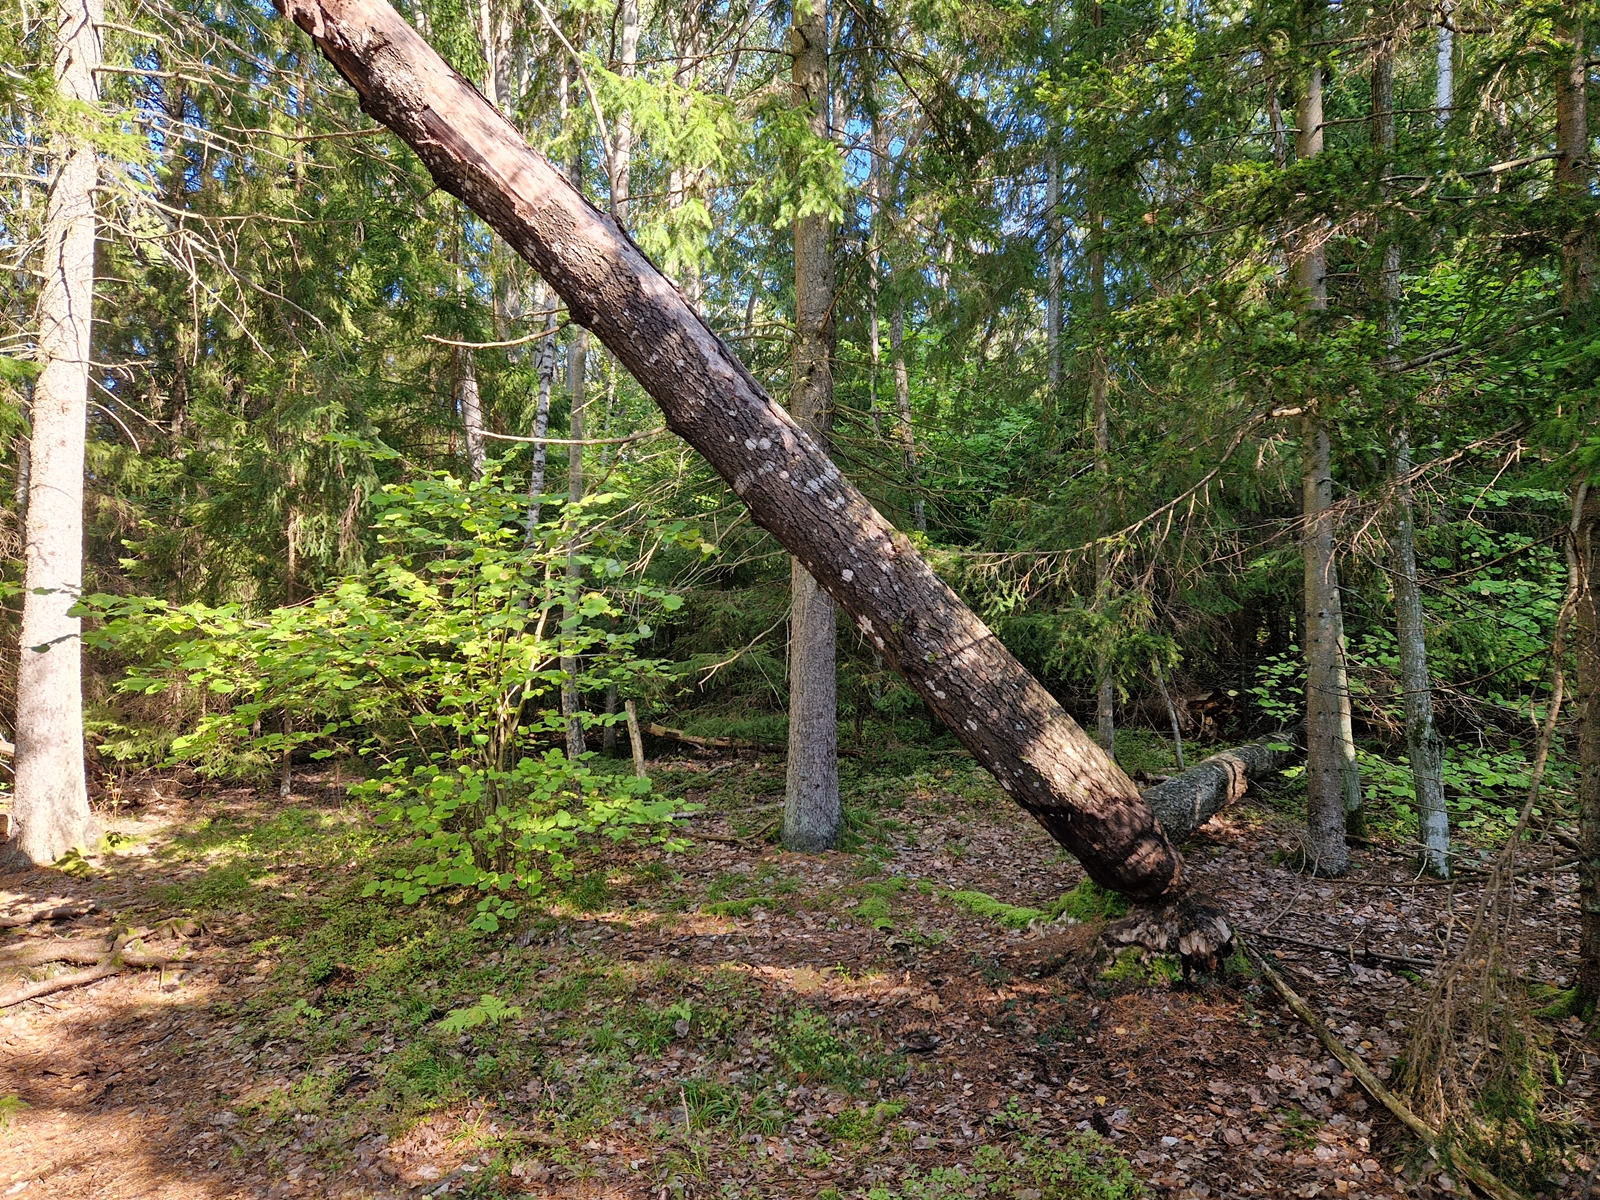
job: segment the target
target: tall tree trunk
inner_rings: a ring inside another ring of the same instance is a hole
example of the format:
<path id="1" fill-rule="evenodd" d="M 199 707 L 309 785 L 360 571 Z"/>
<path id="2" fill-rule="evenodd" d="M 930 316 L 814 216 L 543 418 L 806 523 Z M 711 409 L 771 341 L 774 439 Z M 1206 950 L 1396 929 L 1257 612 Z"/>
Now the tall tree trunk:
<path id="1" fill-rule="evenodd" d="M 881 328 L 880 311 L 882 268 L 881 246 L 887 223 L 885 216 L 885 173 L 888 151 L 887 137 L 874 101 L 870 115 L 869 144 L 871 159 L 868 180 L 870 223 L 867 240 L 869 369 L 868 389 L 870 418 L 875 436 L 881 436 L 882 428 L 878 398 L 878 390 L 881 362 Z"/>
<path id="2" fill-rule="evenodd" d="M 912 490 L 912 513 L 914 526 L 918 532 L 926 533 L 926 508 L 919 477 L 919 459 L 910 397 L 909 376 L 904 343 L 905 312 L 903 299 L 897 299 L 891 319 L 890 334 L 893 373 L 896 395 L 898 426 L 908 487 Z"/>
<path id="3" fill-rule="evenodd" d="M 842 830 L 837 757 L 836 615 L 833 600 L 819 585 L 798 557 L 791 564 L 790 677 L 787 783 L 782 835 L 783 844 L 792 850 L 815 851 L 835 847 Z M 832 220 L 824 213 L 799 217 L 794 224 L 796 327 L 789 412 L 795 420 L 819 445 L 825 446 L 833 402 L 832 360 L 835 346 L 835 275 Z M 815 136 L 832 140 L 829 122 L 828 27 L 826 0 L 809 0 L 808 6 L 796 3 L 790 33 L 795 104 L 807 110 Z"/>
<path id="4" fill-rule="evenodd" d="M 568 349 L 568 367 L 571 407 L 569 421 L 569 437 L 575 444 L 568 446 L 568 505 L 575 506 L 583 499 L 585 487 L 582 441 L 585 436 L 585 412 L 587 404 L 587 363 L 588 329 L 580 327 L 574 329 Z M 581 715 L 581 698 L 577 683 L 580 665 L 579 656 L 569 653 L 562 656 L 561 664 L 565 677 L 562 687 L 562 709 L 566 724 L 568 758 L 575 760 L 586 752 L 585 732 Z M 577 598 L 582 582 L 582 572 L 575 545 L 579 535 L 575 523 L 571 528 L 566 570 L 567 595 L 564 606 L 564 624 L 570 623 L 577 615 Z"/>
<path id="5" fill-rule="evenodd" d="M 1579 578 L 1575 616 L 1575 648 L 1577 672 L 1579 764 L 1578 794 L 1580 953 L 1577 983 L 1579 1011 L 1592 1015 L 1600 1004 L 1600 485 L 1579 483 L 1574 494 L 1572 561 Z"/>
<path id="6" fill-rule="evenodd" d="M 1580 960 L 1578 976 L 1578 1008 L 1591 1015 L 1600 1003 L 1600 480 L 1580 480 L 1574 491 L 1571 562 L 1577 576 L 1576 645 L 1578 687 Z M 1563 207 L 1563 294 L 1575 336 L 1592 336 L 1596 318 L 1596 253 L 1587 100 L 1587 44 L 1583 23 L 1563 31 L 1571 50 L 1556 79 L 1558 157 L 1555 173 L 1557 197 Z"/>
<path id="7" fill-rule="evenodd" d="M 763 526 L 797 557 L 857 623 L 863 633 L 1015 799 L 1077 857 L 1096 882 L 1144 900 L 1172 896 L 1183 889 L 1182 859 L 1130 781 L 828 459 L 822 447 L 776 404 L 666 278 L 422 40 L 421 36 L 383 0 L 283 0 L 286 12 L 359 91 L 363 108 L 413 147 L 441 187 L 471 204 L 565 299 L 577 322 L 593 330 L 658 402 L 671 428 L 702 453 Z"/>
<path id="8" fill-rule="evenodd" d="M 634 117 L 631 108 L 625 106 L 617 115 L 613 130 L 611 196 L 611 213 L 624 229 L 628 226 L 631 195 L 631 165 Z M 618 74 L 625 79 L 632 79 L 636 72 L 640 30 L 640 15 L 639 0 L 621 0 L 618 10 L 620 27 Z"/>
<path id="9" fill-rule="evenodd" d="M 1060 134 L 1053 122 L 1046 133 L 1051 140 L 1046 152 L 1046 205 L 1045 222 L 1047 271 L 1046 286 L 1046 337 L 1047 367 L 1046 426 L 1052 425 L 1058 408 L 1062 374 L 1063 290 L 1064 215 L 1062 205 L 1063 178 L 1060 152 L 1054 141 Z"/>
<path id="10" fill-rule="evenodd" d="M 1348 690 L 1343 668 L 1342 629 L 1332 513 L 1331 447 L 1324 423 L 1309 409 L 1303 419 L 1303 466 L 1304 651 L 1306 662 L 1308 825 L 1308 850 L 1317 873 L 1340 875 L 1348 868 L 1345 801 L 1343 787 L 1344 741 L 1340 708 Z M 1319 230 L 1308 227 L 1295 259 L 1295 278 L 1308 318 L 1327 309 L 1325 253 Z M 1296 155 L 1302 160 L 1321 154 L 1323 146 L 1322 66 L 1313 63 L 1297 107 Z"/>
<path id="11" fill-rule="evenodd" d="M 1416 550 L 1409 433 L 1403 415 L 1396 413 L 1392 451 L 1396 520 L 1392 576 L 1408 756 L 1418 814 L 1422 869 L 1443 879 L 1450 873 L 1450 831 L 1442 779 L 1443 742 L 1435 726 Z M 1378 47 L 1372 68 L 1372 138 L 1375 167 L 1381 179 L 1392 166 L 1395 141 L 1392 41 Z M 1377 298 L 1382 303 L 1388 364 L 1397 367 L 1402 336 L 1401 311 L 1400 247 L 1391 218 L 1387 219 Z"/>
<path id="12" fill-rule="evenodd" d="M 35 864 L 50 864 L 74 846 L 87 846 L 99 837 L 86 791 L 82 702 L 80 621 L 68 614 L 82 590 L 84 468 L 94 295 L 96 223 L 93 195 L 97 180 L 97 153 L 78 120 L 50 137 L 57 173 L 47 199 L 37 355 L 42 368 L 33 388 L 25 537 L 25 574 L 17 691 L 14 814 L 20 827 L 18 850 Z M 55 76 L 60 95 L 70 102 L 97 107 L 102 0 L 60 0 L 56 9 Z"/>
<path id="13" fill-rule="evenodd" d="M 1105 288 L 1105 258 L 1102 240 L 1101 217 L 1097 208 L 1090 214 L 1091 240 L 1089 259 L 1091 302 L 1094 315 L 1094 344 L 1091 348 L 1089 385 L 1094 442 L 1094 467 L 1097 480 L 1096 531 L 1094 553 L 1096 605 L 1106 605 L 1110 599 L 1110 565 L 1103 537 L 1107 530 L 1107 485 L 1110 463 L 1110 435 L 1108 389 L 1108 362 L 1102 345 L 1104 320 L 1107 306 Z M 1110 756 L 1115 754 L 1115 711 L 1116 689 L 1110 650 L 1108 645 L 1100 653 L 1096 671 L 1096 736 L 1099 744 Z"/>

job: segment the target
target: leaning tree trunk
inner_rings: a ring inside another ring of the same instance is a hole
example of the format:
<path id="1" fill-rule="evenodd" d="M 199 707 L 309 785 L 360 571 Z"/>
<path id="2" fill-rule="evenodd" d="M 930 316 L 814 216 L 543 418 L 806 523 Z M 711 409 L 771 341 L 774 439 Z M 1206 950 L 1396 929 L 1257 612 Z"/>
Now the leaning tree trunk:
<path id="1" fill-rule="evenodd" d="M 863 633 L 1019 803 L 1072 852 L 1099 883 L 1140 898 L 1163 897 L 1182 889 L 1182 860 L 1132 783 L 837 469 L 820 447 L 780 408 L 615 222 L 599 213 L 383 0 L 280 0 L 284 9 L 360 93 L 362 108 L 410 143 L 441 186 L 469 204 L 564 297 L 576 321 L 592 330 L 655 398 L 672 429 L 703 454 L 753 513 L 856 621 Z"/>
<path id="2" fill-rule="evenodd" d="M 68 614 L 81 592 L 86 414 L 90 376 L 96 228 L 93 194 L 97 181 L 97 155 L 79 119 L 52 137 L 58 170 L 47 201 L 38 355 L 42 369 L 33 388 L 25 540 L 26 560 L 17 695 L 14 814 L 20 827 L 18 850 L 33 863 L 47 864 L 97 836 L 87 799 L 82 706 L 80 620 Z M 102 0 L 61 0 L 57 7 L 56 78 L 62 97 L 81 106 L 99 101 L 100 26 L 104 20 Z"/>

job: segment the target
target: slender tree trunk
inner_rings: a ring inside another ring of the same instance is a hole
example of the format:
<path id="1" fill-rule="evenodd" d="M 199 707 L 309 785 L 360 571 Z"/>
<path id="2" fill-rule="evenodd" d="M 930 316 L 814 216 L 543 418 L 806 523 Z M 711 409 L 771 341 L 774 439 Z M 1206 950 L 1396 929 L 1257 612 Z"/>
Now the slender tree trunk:
<path id="1" fill-rule="evenodd" d="M 1580 956 L 1577 982 L 1579 1011 L 1592 1015 L 1600 1004 L 1600 486 L 1582 483 L 1575 489 L 1572 558 L 1579 579 L 1575 619 L 1575 650 L 1577 671 L 1579 766 L 1578 793 Z"/>
<path id="2" fill-rule="evenodd" d="M 887 140 L 880 115 L 874 107 L 870 115 L 869 142 L 871 158 L 868 180 L 869 200 L 871 212 L 867 253 L 868 270 L 869 412 L 875 437 L 881 436 L 882 428 L 879 406 L 878 388 L 881 364 L 881 333 L 880 310 L 882 271 L 881 243 L 887 224 L 885 217 L 885 171 L 888 152 Z"/>
<path id="3" fill-rule="evenodd" d="M 1405 420 L 1396 413 L 1392 450 L 1396 519 L 1392 576 L 1408 756 L 1418 814 L 1422 869 L 1443 879 L 1450 873 L 1450 831 L 1442 781 L 1443 741 L 1435 727 L 1416 551 L 1409 434 Z M 1384 42 L 1374 57 L 1372 80 L 1372 138 L 1375 164 L 1381 178 L 1391 168 L 1395 143 L 1392 43 Z M 1377 293 L 1383 308 L 1387 356 L 1391 367 L 1397 366 L 1402 335 L 1401 308 L 1400 249 L 1391 218 L 1387 222 Z"/>
<path id="4" fill-rule="evenodd" d="M 1596 245 L 1589 193 L 1593 175 L 1590 153 L 1587 110 L 1587 45 L 1584 25 L 1580 23 L 1564 32 L 1571 49 L 1556 78 L 1557 136 L 1558 157 L 1555 166 L 1555 189 L 1559 200 L 1570 209 L 1560 221 L 1563 233 L 1564 299 L 1569 310 L 1586 324 L 1592 323 L 1596 287 Z"/>
<path id="5" fill-rule="evenodd" d="M 532 436 L 537 439 L 544 439 L 548 433 L 552 391 L 556 367 L 558 317 L 553 298 L 541 281 L 535 293 L 535 303 L 540 308 L 548 308 L 544 336 L 540 343 L 540 356 L 538 366 L 538 387 Z M 546 487 L 548 444 L 542 440 L 535 442 L 529 480 L 525 544 L 532 545 L 541 519 L 542 497 Z"/>
<path id="6" fill-rule="evenodd" d="M 1098 484 L 1094 561 L 1096 605 L 1106 605 L 1110 599 L 1110 565 L 1105 546 L 1101 540 L 1107 529 L 1107 482 L 1109 474 L 1110 436 L 1107 359 L 1100 342 L 1103 337 L 1102 324 L 1106 311 L 1104 250 L 1101 244 L 1100 215 L 1097 211 L 1091 214 L 1091 245 L 1089 263 L 1092 307 L 1095 315 L 1095 345 L 1091 348 L 1089 386 L 1095 450 L 1094 466 Z M 1096 672 L 1096 735 L 1099 745 L 1109 754 L 1115 754 L 1115 712 L 1116 688 L 1109 646 L 1101 651 Z"/>
<path id="7" fill-rule="evenodd" d="M 575 442 L 581 442 L 584 437 L 585 412 L 587 404 L 587 363 L 588 329 L 574 328 L 568 351 L 568 367 L 571 403 L 569 437 Z M 587 751 L 581 714 L 581 698 L 578 687 L 579 656 L 569 653 L 562 656 L 562 669 L 565 674 L 562 690 L 562 710 L 567 723 L 567 750 L 569 759 L 575 760 Z M 579 534 L 575 525 L 571 528 L 566 571 L 567 594 L 564 606 L 565 625 L 577 616 L 577 596 L 582 584 L 582 572 L 575 546 Z M 582 445 L 575 444 L 568 447 L 568 504 L 575 507 L 583 498 L 585 486 Z"/>
<path id="8" fill-rule="evenodd" d="M 284 0 L 285 10 L 359 91 L 363 109 L 408 142 L 444 190 L 464 199 L 562 295 L 579 323 L 593 330 L 658 402 L 671 428 L 702 453 L 766 529 L 801 561 L 857 623 L 864 635 L 1020 804 L 1075 855 L 1098 883 L 1144 900 L 1176 896 L 1184 887 L 1181 857 L 1132 783 L 828 459 L 824 450 L 775 403 L 665 277 L 421 39 L 419 34 L 383 0 Z"/>
<path id="9" fill-rule="evenodd" d="M 1575 619 L 1578 692 L 1580 960 L 1577 985 L 1579 1010 L 1592 1015 L 1600 1001 L 1600 480 L 1580 480 L 1575 489 L 1570 562 L 1578 585 Z M 1596 252 L 1587 105 L 1587 41 L 1582 22 L 1564 32 L 1571 50 L 1556 79 L 1558 157 L 1555 173 L 1557 198 L 1564 208 L 1563 274 L 1564 296 L 1575 335 L 1592 336 L 1596 323 Z"/>
<path id="10" fill-rule="evenodd" d="M 904 342 L 905 313 L 903 300 L 897 300 L 891 319 L 890 334 L 893 372 L 896 394 L 899 434 L 908 486 L 913 491 L 912 512 L 914 526 L 918 532 L 926 533 L 926 507 L 921 491 L 919 460 L 910 396 L 909 377 Z"/>
<path id="11" fill-rule="evenodd" d="M 84 466 L 94 298 L 96 222 L 93 194 L 97 181 L 97 155 L 89 139 L 75 123 L 51 136 L 51 155 L 58 167 L 47 201 L 39 311 L 38 374 L 32 396 L 28 497 L 25 527 L 25 574 L 17 694 L 14 814 L 20 827 L 18 848 L 32 863 L 49 864 L 75 846 L 87 846 L 99 837 L 86 791 L 82 702 L 80 621 L 68 614 L 82 590 Z M 96 71 L 102 59 L 99 26 L 104 21 L 103 0 L 60 0 L 56 9 L 55 78 L 62 98 L 87 106 L 99 105 Z"/>
<path id="12" fill-rule="evenodd" d="M 1062 205 L 1063 178 L 1060 153 L 1054 142 L 1060 131 L 1052 123 L 1047 135 L 1052 141 L 1046 152 L 1046 210 L 1045 217 L 1047 274 L 1046 285 L 1046 335 L 1047 369 L 1046 425 L 1053 423 L 1057 412 L 1062 376 L 1063 289 L 1064 216 Z"/>
<path id="13" fill-rule="evenodd" d="M 630 107 L 624 106 L 617 116 L 613 130 L 611 197 L 611 213 L 624 228 L 628 227 L 631 195 L 631 165 L 634 116 Z M 638 0 L 621 0 L 618 10 L 620 25 L 618 75 L 625 79 L 633 79 L 636 70 L 640 32 L 640 10 Z"/>
<path id="14" fill-rule="evenodd" d="M 1441 128 L 1448 123 L 1454 107 L 1454 33 L 1451 23 L 1453 5 L 1446 0 L 1440 7 L 1440 23 L 1436 36 L 1435 124 Z"/>
<path id="15" fill-rule="evenodd" d="M 465 434 L 469 469 L 473 480 L 481 479 L 486 461 L 486 444 L 480 392 L 472 350 L 458 346 L 457 351 L 458 401 Z"/>
<path id="16" fill-rule="evenodd" d="M 1303 418 L 1303 537 L 1305 626 L 1303 632 L 1306 666 L 1308 822 L 1308 849 L 1316 872 L 1335 876 L 1347 870 L 1345 772 L 1347 742 L 1342 711 L 1349 700 L 1342 645 L 1342 626 L 1332 512 L 1331 448 L 1325 424 L 1310 410 Z M 1319 230 L 1312 228 L 1303 233 L 1304 243 L 1295 257 L 1295 278 L 1308 318 L 1327 309 L 1325 253 Z M 1312 64 L 1297 109 L 1296 153 L 1303 160 L 1320 154 L 1323 147 L 1323 89 L 1321 64 Z"/>
<path id="17" fill-rule="evenodd" d="M 786 848 L 813 852 L 835 846 L 842 831 L 837 758 L 836 614 L 833 601 L 796 557 L 791 567 L 790 680 L 787 785 L 782 836 Z M 797 423 L 821 445 L 826 445 L 833 402 L 833 379 L 835 274 L 832 220 L 822 213 L 799 217 L 794 224 L 796 338 L 793 352 L 790 412 Z M 793 59 L 792 78 L 795 102 L 809 111 L 813 134 L 830 139 L 827 16 L 826 0 L 810 0 L 808 8 L 796 4 L 789 36 Z"/>

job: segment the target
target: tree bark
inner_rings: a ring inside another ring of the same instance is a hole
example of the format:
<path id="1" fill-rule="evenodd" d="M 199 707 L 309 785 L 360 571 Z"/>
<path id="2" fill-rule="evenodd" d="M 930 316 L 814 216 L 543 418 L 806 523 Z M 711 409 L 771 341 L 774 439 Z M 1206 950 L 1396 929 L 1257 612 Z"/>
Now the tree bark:
<path id="1" fill-rule="evenodd" d="M 791 563 L 790 678 L 787 777 L 782 842 L 788 849 L 813 852 L 836 846 L 843 827 L 837 760 L 837 619 L 833 600 L 818 584 L 798 557 Z M 796 218 L 794 229 L 796 328 L 791 370 L 790 416 L 821 446 L 826 446 L 833 403 L 832 361 L 835 348 L 835 276 L 832 220 L 822 212 Z M 813 135 L 830 141 L 827 0 L 810 0 L 809 5 L 795 4 L 790 34 L 793 94 L 796 105 L 808 112 Z"/>
<path id="2" fill-rule="evenodd" d="M 472 351 L 463 347 L 457 347 L 458 398 L 465 436 L 469 469 L 472 480 L 481 479 L 486 461 L 486 445 L 480 392 Z"/>
<path id="3" fill-rule="evenodd" d="M 1600 1004 L 1600 577 L 1600 480 L 1588 479 L 1575 485 L 1572 530 L 1572 565 L 1577 575 L 1577 600 L 1575 612 L 1579 757 L 1579 854 L 1580 960 L 1577 985 L 1579 1010 L 1592 1014 Z M 1576 23 L 1564 32 L 1572 49 L 1557 77 L 1557 160 L 1555 174 L 1557 198 L 1566 209 L 1563 247 L 1564 295 L 1575 334 L 1591 335 L 1596 322 L 1596 248 L 1593 230 L 1592 168 L 1588 130 L 1586 40 L 1584 25 Z"/>
<path id="4" fill-rule="evenodd" d="M 1343 783 L 1344 745 L 1340 703 L 1348 694 L 1341 647 L 1342 631 L 1332 512 L 1331 446 L 1324 423 L 1309 410 L 1303 419 L 1303 538 L 1305 627 L 1303 633 L 1306 674 L 1308 853 L 1317 874 L 1339 875 L 1348 869 L 1348 850 L 1345 843 L 1346 817 Z M 1308 229 L 1294 261 L 1295 279 L 1308 318 L 1327 309 L 1325 252 L 1318 229 Z M 1302 161 L 1320 154 L 1323 148 L 1323 106 L 1322 67 L 1313 63 L 1297 107 L 1296 153 Z"/>
<path id="5" fill-rule="evenodd" d="M 1301 730 L 1282 732 L 1208 757 L 1172 779 L 1145 790 L 1142 795 L 1155 812 L 1168 836 L 1177 844 L 1182 845 L 1219 810 L 1245 794 L 1250 784 L 1299 761 L 1305 750 L 1295 744 L 1300 738 Z"/>
<path id="6" fill-rule="evenodd" d="M 20 826 L 18 850 L 35 864 L 49 864 L 75 846 L 86 846 L 98 838 L 86 791 L 82 702 L 80 621 L 68 614 L 82 590 L 86 416 L 90 374 L 95 271 L 97 154 L 77 120 L 51 137 L 57 173 L 47 199 L 37 355 L 42 368 L 33 388 L 25 537 L 25 575 L 17 692 L 14 814 Z M 81 105 L 98 106 L 103 0 L 60 0 L 56 9 L 55 78 L 62 98 Z"/>
<path id="7" fill-rule="evenodd" d="M 904 342 L 905 314 L 904 299 L 897 299 L 890 326 L 892 365 L 896 395 L 899 435 L 901 441 L 907 481 L 913 493 L 912 506 L 913 523 L 918 532 L 926 533 L 926 507 L 920 488 L 918 451 L 910 397 L 909 378 Z"/>
<path id="8" fill-rule="evenodd" d="M 1442 779 L 1443 742 L 1435 726 L 1416 550 L 1414 501 L 1410 480 L 1411 464 L 1408 426 L 1401 414 L 1396 413 L 1392 448 L 1396 519 L 1392 576 L 1408 756 L 1418 814 L 1422 869 L 1435 877 L 1447 878 L 1450 872 L 1450 830 Z M 1375 53 L 1372 71 L 1372 138 L 1375 166 L 1380 178 L 1390 170 L 1395 146 L 1393 46 L 1386 40 Z M 1398 366 L 1402 336 L 1401 309 L 1400 249 L 1391 218 L 1387 222 L 1377 292 L 1382 305 L 1387 356 L 1391 368 Z M 1442 111 L 1449 111 L 1448 75 L 1442 74 Z M 1441 51 L 1441 66 L 1449 62 Z"/>
<path id="9" fill-rule="evenodd" d="M 1450 23 L 1452 5 L 1446 1 L 1440 5 L 1440 23 L 1436 37 L 1435 124 L 1441 128 L 1448 123 L 1454 106 L 1454 30 Z"/>
<path id="10" fill-rule="evenodd" d="M 1055 418 L 1062 378 L 1063 291 L 1064 215 L 1062 209 L 1062 166 L 1060 153 L 1053 140 L 1060 134 L 1053 122 L 1046 133 L 1051 142 L 1046 151 L 1046 195 L 1045 236 L 1047 269 L 1046 286 L 1046 338 L 1047 368 L 1046 424 L 1052 424 Z"/>
<path id="11" fill-rule="evenodd" d="M 582 441 L 585 437 L 586 382 L 588 330 L 581 327 L 574 330 L 568 350 L 568 365 L 571 405 L 569 420 L 569 438 L 575 443 L 568 447 L 568 505 L 575 506 L 583 499 L 585 487 Z M 566 719 L 567 751 L 569 759 L 576 761 L 587 750 L 577 681 L 580 663 L 577 655 L 569 653 L 562 656 L 561 664 L 565 677 L 562 687 L 562 712 Z M 564 605 L 564 623 L 571 622 L 577 614 L 577 594 L 581 584 L 581 567 L 577 555 L 569 544 L 566 571 L 567 594 Z M 568 535 L 575 541 L 579 535 L 574 527 Z"/>
<path id="12" fill-rule="evenodd" d="M 618 114 L 613 131 L 611 195 L 611 210 L 616 219 L 625 229 L 628 225 L 631 194 L 631 164 L 633 140 L 633 111 L 626 106 Z M 639 0 L 622 0 L 618 8 L 620 24 L 618 75 L 626 80 L 635 76 L 640 36 L 640 13 Z"/>
<path id="13" fill-rule="evenodd" d="M 1592 1014 L 1600 1003 L 1600 486 L 1579 484 L 1574 494 L 1573 559 L 1579 577 L 1575 617 L 1575 642 L 1579 760 L 1578 794 L 1580 954 L 1577 984 L 1579 1010 Z"/>
<path id="14" fill-rule="evenodd" d="M 558 316 L 547 288 L 541 282 L 535 292 L 537 307 L 548 309 L 538 365 L 538 386 L 532 435 L 536 439 L 544 439 L 548 433 L 552 393 L 556 364 Z M 532 465 L 530 469 L 525 544 L 532 545 L 541 519 L 542 499 L 546 486 L 548 443 L 540 440 L 534 443 Z"/>
<path id="15" fill-rule="evenodd" d="M 1183 889 L 1182 859 L 1131 782 L 839 471 L 816 442 L 767 396 L 742 364 L 614 222 L 598 212 L 382 0 L 282 0 L 284 10 L 359 91 L 363 110 L 391 128 L 415 149 L 440 186 L 467 202 L 563 296 L 577 321 L 595 332 L 661 406 L 670 427 L 703 454 L 767 530 L 798 558 L 858 624 L 863 633 L 1018 802 L 1079 859 L 1095 881 L 1138 898 L 1158 899 Z"/>

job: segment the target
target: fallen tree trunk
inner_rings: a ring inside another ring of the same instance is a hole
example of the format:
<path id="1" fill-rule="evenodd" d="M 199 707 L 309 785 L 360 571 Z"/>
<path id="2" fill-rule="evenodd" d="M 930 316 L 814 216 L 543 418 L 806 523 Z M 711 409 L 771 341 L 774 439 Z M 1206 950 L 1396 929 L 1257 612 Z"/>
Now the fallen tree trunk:
<path id="1" fill-rule="evenodd" d="M 1210 756 L 1181 774 L 1142 792 L 1172 842 L 1181 846 L 1221 808 L 1244 795 L 1249 785 L 1304 758 L 1303 732 L 1286 731 Z"/>
<path id="2" fill-rule="evenodd" d="M 766 528 L 855 620 L 862 632 L 1014 798 L 1081 861 L 1095 881 L 1138 898 L 1159 898 L 1182 890 L 1182 859 L 1133 783 L 1084 732 L 778 405 L 613 219 L 602 215 L 465 80 L 444 62 L 385 0 L 276 0 L 282 13 L 305 31 L 359 94 L 362 110 L 390 128 L 414 149 L 439 185 L 471 207 L 563 297 L 575 321 L 595 333 L 659 404 L 670 428 L 702 454 Z"/>

